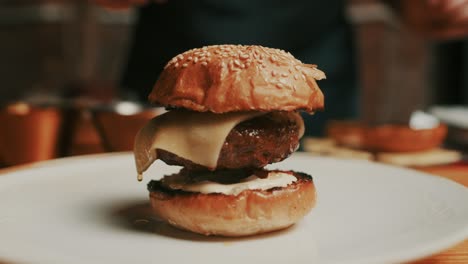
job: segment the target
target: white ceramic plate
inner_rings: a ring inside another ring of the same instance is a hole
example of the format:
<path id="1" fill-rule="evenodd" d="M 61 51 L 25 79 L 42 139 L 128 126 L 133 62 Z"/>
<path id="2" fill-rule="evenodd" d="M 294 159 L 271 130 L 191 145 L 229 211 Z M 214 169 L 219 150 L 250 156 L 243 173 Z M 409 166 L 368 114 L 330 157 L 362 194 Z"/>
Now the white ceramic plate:
<path id="1" fill-rule="evenodd" d="M 174 229 L 154 219 L 148 211 L 146 185 L 136 181 L 132 155 L 128 154 L 114 154 L 73 158 L 41 163 L 27 169 L 0 175 L 0 259 L 4 261 L 28 263 L 213 263 L 394 263 L 420 258 L 440 251 L 468 238 L 468 189 L 451 181 L 410 170 L 386 166 L 363 161 L 352 161 L 313 157 L 298 153 L 277 166 L 306 172 L 313 175 L 318 192 L 318 203 L 316 208 L 302 221 L 290 229 L 265 235 L 239 239 L 200 236 Z M 145 182 L 175 170 L 157 162 L 146 175 Z"/>

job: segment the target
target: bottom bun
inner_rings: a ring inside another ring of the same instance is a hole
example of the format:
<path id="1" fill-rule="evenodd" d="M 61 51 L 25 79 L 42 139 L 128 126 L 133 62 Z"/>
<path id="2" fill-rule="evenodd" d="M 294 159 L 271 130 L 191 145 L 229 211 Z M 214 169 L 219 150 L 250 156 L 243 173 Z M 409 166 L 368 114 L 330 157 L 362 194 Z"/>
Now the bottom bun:
<path id="1" fill-rule="evenodd" d="M 301 219 L 314 207 L 316 199 L 316 192 L 312 177 L 306 174 L 294 172 L 293 174 L 298 180 L 285 187 L 277 187 L 267 190 L 245 190 L 237 195 L 228 195 L 217 193 L 206 194 L 169 189 L 163 186 L 160 181 L 151 181 L 148 186 L 152 208 L 159 217 L 178 228 L 205 235 L 238 236 L 245 236 L 263 233 L 281 229 L 291 226 Z"/>

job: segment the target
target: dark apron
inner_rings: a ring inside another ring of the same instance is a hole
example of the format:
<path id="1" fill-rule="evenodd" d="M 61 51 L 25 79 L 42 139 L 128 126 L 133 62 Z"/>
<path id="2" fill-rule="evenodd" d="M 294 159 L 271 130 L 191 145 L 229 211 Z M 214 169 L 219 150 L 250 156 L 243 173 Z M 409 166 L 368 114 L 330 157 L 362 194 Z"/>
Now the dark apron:
<path id="1" fill-rule="evenodd" d="M 345 0 L 332 0 L 326 1 L 312 0 L 169 0 L 166 4 L 151 4 L 140 9 L 127 64 L 122 81 L 123 88 L 137 94 L 140 99 L 145 101 L 164 65 L 174 56 L 188 49 L 214 44 L 255 44 L 287 50 L 305 63 L 317 64 L 327 75 L 327 80 L 320 81 L 319 84 L 325 94 L 326 110 L 313 116 L 306 115 L 306 134 L 321 135 L 326 119 L 346 118 L 354 116 L 356 111 L 356 90 L 352 38 L 350 27 L 344 19 Z"/>

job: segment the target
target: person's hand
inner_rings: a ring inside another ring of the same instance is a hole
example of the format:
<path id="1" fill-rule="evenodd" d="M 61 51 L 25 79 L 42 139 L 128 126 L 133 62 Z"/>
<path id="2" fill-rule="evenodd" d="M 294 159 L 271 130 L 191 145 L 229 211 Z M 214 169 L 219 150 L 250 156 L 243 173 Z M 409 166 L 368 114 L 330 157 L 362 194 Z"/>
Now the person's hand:
<path id="1" fill-rule="evenodd" d="M 132 6 L 139 6 L 147 4 L 151 2 L 157 3 L 161 4 L 167 2 L 167 0 L 91 0 L 92 3 L 108 8 L 113 9 L 124 9 L 128 8 Z"/>
<path id="2" fill-rule="evenodd" d="M 403 5 L 407 22 L 413 28 L 430 37 L 440 39 L 444 39 L 459 38 L 468 36 L 468 0 L 403 0 Z"/>

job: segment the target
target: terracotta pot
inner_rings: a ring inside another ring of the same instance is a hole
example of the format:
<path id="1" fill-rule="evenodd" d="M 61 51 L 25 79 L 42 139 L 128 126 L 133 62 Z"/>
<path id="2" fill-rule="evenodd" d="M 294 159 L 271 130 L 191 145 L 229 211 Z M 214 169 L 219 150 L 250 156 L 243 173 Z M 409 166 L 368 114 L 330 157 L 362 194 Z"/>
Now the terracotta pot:
<path id="1" fill-rule="evenodd" d="M 62 121 L 62 115 L 59 109 L 53 108 L 43 108 L 35 107 L 22 103 L 18 103 L 6 107 L 0 110 L 0 160 L 7 165 L 14 165 L 50 159 L 58 157 L 58 145 L 59 137 Z"/>

